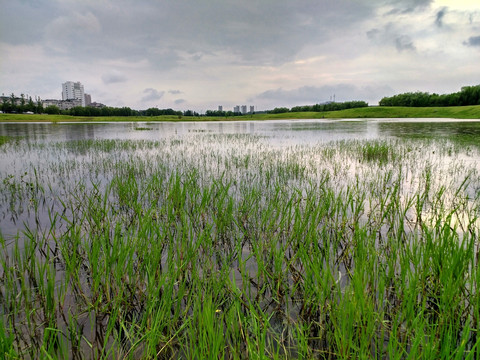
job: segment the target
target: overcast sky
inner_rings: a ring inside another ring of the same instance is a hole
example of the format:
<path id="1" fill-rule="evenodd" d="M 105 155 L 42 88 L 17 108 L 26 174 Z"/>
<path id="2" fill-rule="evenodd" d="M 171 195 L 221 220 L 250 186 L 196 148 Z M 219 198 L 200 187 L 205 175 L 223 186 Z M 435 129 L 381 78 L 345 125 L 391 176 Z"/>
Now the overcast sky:
<path id="1" fill-rule="evenodd" d="M 462 86 L 480 84 L 480 1 L 473 0 L 80 0 L 2 0 L 0 15 L 0 93 L 39 96 L 43 99 L 61 99 L 61 84 L 66 81 L 80 81 L 93 100 L 115 107 L 126 106 L 136 109 L 152 107 L 202 111 L 222 106 L 227 110 L 236 105 L 255 105 L 257 110 L 318 103 L 330 100 L 334 94 L 336 101 L 363 100 L 375 106 L 382 97 L 409 91 L 426 91 L 432 93 L 447 93 L 459 91 Z"/>

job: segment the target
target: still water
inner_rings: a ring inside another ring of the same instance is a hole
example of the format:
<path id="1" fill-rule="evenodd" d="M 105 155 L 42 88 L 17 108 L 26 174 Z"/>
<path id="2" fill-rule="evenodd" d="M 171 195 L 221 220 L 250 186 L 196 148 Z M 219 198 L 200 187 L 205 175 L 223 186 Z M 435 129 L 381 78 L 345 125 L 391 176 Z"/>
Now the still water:
<path id="1" fill-rule="evenodd" d="M 96 139 L 153 140 L 175 137 L 179 138 L 200 133 L 219 134 L 253 134 L 264 137 L 273 143 L 280 144 L 311 144 L 330 141 L 355 139 L 359 140 L 372 139 L 377 139 L 400 136 L 409 137 L 441 137 L 464 136 L 480 139 L 480 120 L 426 119 L 384 119 L 348 120 L 292 120 L 258 121 L 200 122 L 155 122 L 131 123 L 0 123 L 0 135 L 23 137 L 28 142 L 40 142 Z"/>
<path id="2" fill-rule="evenodd" d="M 19 139 L 14 147 L 6 145 L 0 148 L 0 232 L 4 235 L 14 235 L 23 229 L 25 225 L 34 226 L 39 217 L 39 208 L 32 217 L 29 195 L 29 184 L 40 183 L 44 191 L 45 206 L 41 217 L 48 222 L 49 212 L 57 208 L 63 198 L 80 182 L 88 186 L 109 183 L 112 175 L 100 170 L 109 164 L 123 163 L 134 158 L 136 162 L 149 161 L 149 167 L 167 163 L 173 172 L 187 163 L 205 173 L 228 171 L 222 163 L 233 161 L 244 164 L 255 158 L 261 159 L 263 167 L 268 156 L 276 156 L 279 163 L 286 161 L 295 167 L 309 169 L 313 172 L 323 168 L 331 174 L 338 172 L 339 165 L 346 174 L 338 179 L 338 183 L 344 183 L 348 177 L 371 177 L 358 174 L 358 158 L 344 153 L 345 159 L 322 163 L 317 158 L 325 145 L 335 150 L 342 141 L 371 141 L 389 139 L 408 139 L 419 145 L 425 139 L 444 140 L 461 144 L 473 150 L 457 152 L 451 156 L 440 156 L 439 151 L 429 150 L 427 156 L 438 155 L 427 160 L 443 171 L 453 171 L 454 166 L 465 165 L 479 172 L 478 145 L 480 141 L 480 121 L 429 119 L 369 119 L 365 120 L 298 120 L 214 122 L 72 123 L 0 123 L 0 136 L 11 136 Z M 81 140 L 159 142 L 164 144 L 159 148 L 147 150 L 134 147 L 110 152 L 103 152 L 76 146 Z M 420 163 L 414 158 L 411 168 L 421 169 Z M 237 178 L 245 175 L 241 173 L 230 175 Z M 251 175 L 254 171 L 251 166 L 247 172 Z M 426 159 L 423 153 L 415 156 Z M 476 188 L 470 191 L 476 193 Z"/>

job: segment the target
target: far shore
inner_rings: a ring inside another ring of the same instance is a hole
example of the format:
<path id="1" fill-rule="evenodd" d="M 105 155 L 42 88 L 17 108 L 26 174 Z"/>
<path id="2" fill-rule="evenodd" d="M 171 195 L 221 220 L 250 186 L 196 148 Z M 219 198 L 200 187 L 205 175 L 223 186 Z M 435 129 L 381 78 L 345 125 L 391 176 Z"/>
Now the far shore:
<path id="1" fill-rule="evenodd" d="M 227 117 L 208 117 L 204 116 L 196 117 L 166 115 L 149 117 L 145 116 L 120 117 L 116 116 L 110 117 L 86 117 L 63 115 L 33 114 L 0 114 L 0 122 L 49 122 L 53 123 L 60 122 L 143 122 L 166 121 L 229 121 L 266 120 L 297 119 L 356 119 L 379 118 L 441 118 L 464 119 L 480 119 L 480 105 L 474 106 L 438 107 L 392 107 L 374 106 L 335 111 L 321 112 L 291 112 L 276 114 L 250 114 L 241 116 Z"/>

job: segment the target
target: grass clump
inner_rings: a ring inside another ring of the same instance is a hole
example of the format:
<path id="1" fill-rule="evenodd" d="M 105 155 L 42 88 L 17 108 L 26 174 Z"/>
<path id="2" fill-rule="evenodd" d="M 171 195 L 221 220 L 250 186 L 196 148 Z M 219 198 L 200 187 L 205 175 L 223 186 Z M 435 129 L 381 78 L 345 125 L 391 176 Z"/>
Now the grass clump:
<path id="1" fill-rule="evenodd" d="M 363 161 L 370 162 L 377 162 L 381 164 L 385 164 L 390 160 L 392 160 L 393 154 L 392 150 L 387 144 L 383 143 L 384 144 L 368 142 L 362 147 L 362 157 Z"/>
<path id="2" fill-rule="evenodd" d="M 0 136 L 0 146 L 1 146 L 13 140 L 14 140 L 14 138 L 7 136 Z"/>

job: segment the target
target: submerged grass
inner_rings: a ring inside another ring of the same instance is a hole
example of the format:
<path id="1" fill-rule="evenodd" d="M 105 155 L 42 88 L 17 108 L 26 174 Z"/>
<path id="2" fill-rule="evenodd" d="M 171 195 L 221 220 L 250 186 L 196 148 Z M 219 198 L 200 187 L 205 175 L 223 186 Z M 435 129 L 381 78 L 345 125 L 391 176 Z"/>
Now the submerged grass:
<path id="1" fill-rule="evenodd" d="M 0 202 L 5 222 L 17 230 L 0 235 L 0 350 L 9 358 L 228 358 L 317 358 L 321 359 L 372 358 L 478 358 L 478 332 L 480 312 L 478 222 L 480 203 L 478 164 L 464 161 L 479 156 L 444 143 L 399 140 L 367 141 L 346 141 L 317 145 L 274 148 L 255 136 L 197 134 L 183 138 L 155 142 L 107 140 L 72 141 L 47 144 L 15 144 L 8 148 L 4 156 L 22 157 L 35 153 L 40 159 L 19 171 L 17 163 L 3 169 Z"/>
<path id="2" fill-rule="evenodd" d="M 5 144 L 10 141 L 14 140 L 14 138 L 13 137 L 5 136 L 0 136 L 0 146 L 1 146 Z"/>

